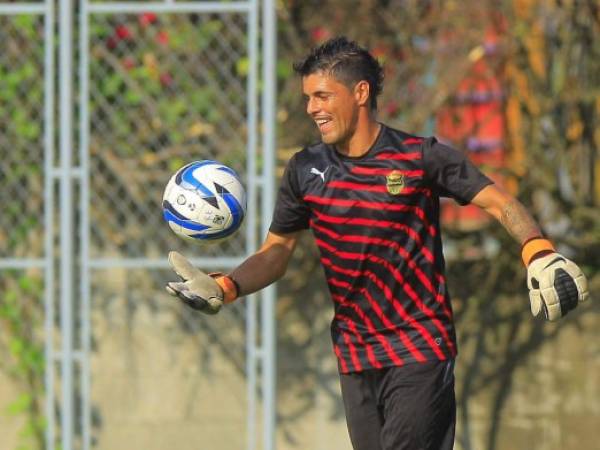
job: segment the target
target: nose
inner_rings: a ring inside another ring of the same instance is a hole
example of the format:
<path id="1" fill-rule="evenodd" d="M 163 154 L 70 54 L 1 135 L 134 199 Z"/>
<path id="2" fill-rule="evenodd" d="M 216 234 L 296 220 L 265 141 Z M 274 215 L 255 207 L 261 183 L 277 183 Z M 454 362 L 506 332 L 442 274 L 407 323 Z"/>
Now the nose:
<path id="1" fill-rule="evenodd" d="M 314 113 L 318 112 L 319 108 L 318 103 L 315 98 L 310 98 L 307 100 L 306 111 L 309 115 L 313 115 Z"/>

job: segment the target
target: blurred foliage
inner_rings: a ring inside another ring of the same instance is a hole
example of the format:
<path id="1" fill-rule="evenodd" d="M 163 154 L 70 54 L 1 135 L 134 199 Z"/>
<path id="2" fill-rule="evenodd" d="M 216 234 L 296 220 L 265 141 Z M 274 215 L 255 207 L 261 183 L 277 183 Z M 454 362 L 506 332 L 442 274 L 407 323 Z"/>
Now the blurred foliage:
<path id="1" fill-rule="evenodd" d="M 14 271 L 7 271 L 0 280 L 0 290 L 3 294 L 0 300 L 0 368 L 19 389 L 16 397 L 1 414 L 8 414 L 12 416 L 22 416 L 26 418 L 19 434 L 20 450 L 44 449 L 45 418 L 43 405 L 44 391 L 44 366 L 45 368 L 43 341 L 41 334 L 43 330 L 42 302 L 43 285 L 39 274 Z"/>
<path id="2" fill-rule="evenodd" d="M 92 131 L 104 127 L 111 131 L 110 142 L 120 142 L 112 150 L 121 158 L 145 159 L 139 152 L 158 153 L 171 149 L 166 168 L 172 172 L 188 161 L 181 147 L 189 147 L 193 149 L 210 148 L 221 159 L 227 159 L 225 148 L 231 153 L 231 146 L 215 148 L 226 135 L 228 144 L 234 142 L 244 149 L 245 134 L 232 127 L 238 107 L 245 105 L 245 87 L 241 82 L 248 72 L 247 58 L 239 51 L 245 49 L 244 25 L 241 20 L 217 15 L 174 15 L 158 16 L 152 12 L 136 16 L 128 15 L 94 18 L 90 35 L 91 111 Z M 175 148 L 181 148 L 179 160 Z M 157 158 L 148 156 L 155 164 Z"/>
<path id="3" fill-rule="evenodd" d="M 0 78 L 2 86 L 0 90 L 0 181 L 2 185 L 0 200 L 3 206 L 0 216 L 0 257 L 37 257 L 43 253 L 43 148 L 43 31 L 42 22 L 37 16 L 19 15 L 13 18 L 0 16 Z M 44 441 L 45 416 L 43 405 L 44 394 L 43 299 L 43 288 L 39 271 L 9 271 L 0 272 L 0 369 L 16 389 L 14 400 L 0 410 L 0 416 L 7 415 L 23 418 L 18 437 L 18 448 L 24 450 L 42 450 Z"/>
<path id="4" fill-rule="evenodd" d="M 0 92 L 0 150 L 2 157 L 0 168 L 0 181 L 2 185 L 0 196 L 3 206 L 0 222 L 0 255 L 20 256 L 33 253 L 39 248 L 42 225 L 43 198 L 41 194 L 43 180 L 42 176 L 43 158 L 42 140 L 43 88 L 42 78 L 43 42 L 40 40 L 43 32 L 39 18 L 32 16 L 20 15 L 13 18 L 0 17 L 0 40 L 3 44 L 0 54 L 0 78 L 2 85 Z M 28 188 L 34 194 L 28 196 Z"/>

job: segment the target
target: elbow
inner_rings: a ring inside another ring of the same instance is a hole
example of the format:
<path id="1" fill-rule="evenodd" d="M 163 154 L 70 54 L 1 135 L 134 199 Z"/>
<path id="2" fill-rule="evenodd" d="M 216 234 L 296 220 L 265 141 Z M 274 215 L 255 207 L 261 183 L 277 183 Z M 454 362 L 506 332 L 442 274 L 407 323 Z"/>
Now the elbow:
<path id="1" fill-rule="evenodd" d="M 511 202 L 510 201 L 506 201 L 508 202 L 497 204 L 499 205 L 492 205 L 488 207 L 484 208 L 484 210 L 498 221 L 502 221 L 503 215 L 507 205 Z"/>
<path id="2" fill-rule="evenodd" d="M 484 211 L 485 211 L 496 219 L 500 221 L 502 218 L 509 205 L 518 201 L 513 196 L 502 190 L 494 187 L 489 193 L 490 195 L 484 195 L 480 204 Z M 484 193 L 488 194 L 488 192 Z"/>

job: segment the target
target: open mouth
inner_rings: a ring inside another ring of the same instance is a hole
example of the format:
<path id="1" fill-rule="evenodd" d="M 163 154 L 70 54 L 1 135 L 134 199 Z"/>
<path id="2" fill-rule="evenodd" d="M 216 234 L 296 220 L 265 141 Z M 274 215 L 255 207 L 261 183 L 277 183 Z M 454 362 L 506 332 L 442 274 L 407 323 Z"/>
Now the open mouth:
<path id="1" fill-rule="evenodd" d="M 333 123 L 331 119 L 327 118 L 318 118 L 320 119 L 315 119 L 315 121 L 321 133 L 325 133 L 331 129 Z"/>

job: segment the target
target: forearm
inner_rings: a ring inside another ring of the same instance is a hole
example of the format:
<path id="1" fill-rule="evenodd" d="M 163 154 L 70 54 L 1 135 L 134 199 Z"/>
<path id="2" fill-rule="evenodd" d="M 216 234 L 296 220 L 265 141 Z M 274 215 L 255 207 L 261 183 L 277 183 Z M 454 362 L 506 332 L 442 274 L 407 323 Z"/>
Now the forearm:
<path id="1" fill-rule="evenodd" d="M 516 199 L 496 186 L 492 185 L 485 188 L 478 194 L 475 197 L 472 202 L 482 208 L 497 219 L 505 228 L 512 237 L 521 245 L 530 239 L 542 236 L 542 232 L 538 224 L 524 206 Z"/>
<path id="2" fill-rule="evenodd" d="M 242 296 L 250 294 L 260 290 L 276 281 L 284 275 L 287 264 L 287 260 L 284 265 L 280 260 L 281 258 L 276 255 L 277 250 L 272 249 L 268 252 L 256 253 L 243 262 L 243 263 L 229 274 L 235 280 L 238 285 L 240 290 L 239 295 Z"/>
<path id="3" fill-rule="evenodd" d="M 243 296 L 253 293 L 271 284 L 276 281 L 284 275 L 290 258 L 295 246 L 296 239 L 296 235 L 284 236 L 278 236 L 270 233 L 265 242 L 259 251 L 247 259 L 229 274 L 235 281 L 239 288 L 238 296 Z"/>
<path id="4" fill-rule="evenodd" d="M 513 238 L 522 245 L 527 241 L 533 238 L 542 236 L 542 232 L 539 226 L 526 209 L 517 199 L 510 199 L 502 208 L 499 216 L 499 220 Z"/>

